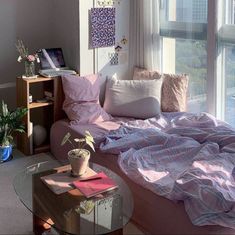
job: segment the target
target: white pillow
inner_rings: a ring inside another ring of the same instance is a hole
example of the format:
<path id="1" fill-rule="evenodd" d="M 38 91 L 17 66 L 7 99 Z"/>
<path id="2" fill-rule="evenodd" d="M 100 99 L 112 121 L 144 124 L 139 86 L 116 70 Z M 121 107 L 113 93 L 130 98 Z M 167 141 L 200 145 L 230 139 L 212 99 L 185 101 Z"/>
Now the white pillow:
<path id="1" fill-rule="evenodd" d="M 112 115 L 117 116 L 121 116 L 138 118 L 145 119 L 153 117 L 160 113 L 162 78 L 158 79 L 152 80 L 119 80 L 115 78 L 108 79 L 106 86 L 105 98 L 104 107 L 105 111 Z"/>

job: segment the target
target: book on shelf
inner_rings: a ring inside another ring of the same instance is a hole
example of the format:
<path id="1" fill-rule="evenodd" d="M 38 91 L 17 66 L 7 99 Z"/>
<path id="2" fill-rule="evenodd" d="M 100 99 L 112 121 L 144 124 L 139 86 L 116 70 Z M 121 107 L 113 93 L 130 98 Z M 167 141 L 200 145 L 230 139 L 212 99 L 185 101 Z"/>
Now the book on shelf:
<path id="1" fill-rule="evenodd" d="M 118 187 L 114 180 L 107 176 L 104 172 L 101 172 L 91 177 L 84 180 L 77 180 L 73 182 L 73 184 L 85 197 L 89 198 L 102 193 L 115 189 Z"/>
<path id="2" fill-rule="evenodd" d="M 71 172 L 70 170 L 66 170 L 66 171 L 56 173 L 44 176 L 41 177 L 41 179 L 54 193 L 59 195 L 60 194 L 67 192 L 73 189 L 74 189 L 73 182 L 75 178 L 71 176 Z M 96 175 L 97 173 L 90 168 L 88 168 L 86 172 L 83 176 L 79 177 L 78 180 L 81 179 L 81 180 Z"/>
<path id="3" fill-rule="evenodd" d="M 44 95 L 47 97 L 53 97 L 53 92 L 48 91 L 44 91 Z"/>

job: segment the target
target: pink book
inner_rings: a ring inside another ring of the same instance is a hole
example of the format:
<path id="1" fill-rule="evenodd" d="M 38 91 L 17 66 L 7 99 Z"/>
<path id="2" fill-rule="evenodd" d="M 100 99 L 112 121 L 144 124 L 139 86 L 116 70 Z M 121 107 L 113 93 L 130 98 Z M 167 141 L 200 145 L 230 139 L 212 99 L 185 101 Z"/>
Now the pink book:
<path id="1" fill-rule="evenodd" d="M 89 198 L 98 194 L 112 190 L 118 187 L 118 185 L 110 178 L 103 172 L 101 172 L 91 177 L 85 179 L 79 180 L 74 181 L 73 184 L 76 188 L 80 190 L 81 193 L 88 198 Z"/>

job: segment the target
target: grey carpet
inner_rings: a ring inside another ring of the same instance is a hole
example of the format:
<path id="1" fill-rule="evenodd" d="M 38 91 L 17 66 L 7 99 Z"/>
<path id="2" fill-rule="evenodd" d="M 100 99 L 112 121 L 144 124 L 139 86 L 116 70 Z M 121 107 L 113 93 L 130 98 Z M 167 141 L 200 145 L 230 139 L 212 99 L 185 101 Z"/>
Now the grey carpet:
<path id="1" fill-rule="evenodd" d="M 42 154 L 26 157 L 16 150 L 14 150 L 13 155 L 13 160 L 7 162 L 0 165 L 0 235 L 13 235 L 18 234 L 27 235 L 32 234 L 32 215 L 30 211 L 28 211 L 20 201 L 17 196 L 14 190 L 13 184 L 13 180 L 16 174 L 22 170 L 27 166 L 43 161 L 51 160 L 50 154 Z"/>

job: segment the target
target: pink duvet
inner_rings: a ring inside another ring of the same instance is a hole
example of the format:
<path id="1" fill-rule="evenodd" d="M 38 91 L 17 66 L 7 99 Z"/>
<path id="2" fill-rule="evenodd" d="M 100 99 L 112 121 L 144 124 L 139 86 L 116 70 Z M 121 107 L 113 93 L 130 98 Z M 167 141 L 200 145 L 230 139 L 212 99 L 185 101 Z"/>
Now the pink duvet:
<path id="1" fill-rule="evenodd" d="M 100 147 L 103 152 L 119 154 L 119 164 L 121 168 L 131 179 L 158 194 L 171 200 L 180 201 L 184 201 L 185 208 L 193 224 L 198 225 L 219 225 L 229 227 L 235 229 L 235 131 L 225 123 L 217 121 L 214 117 L 208 114 L 204 113 L 197 115 L 182 113 L 172 118 L 170 114 L 146 120 L 132 121 L 123 124 L 121 128 L 110 133 Z"/>

